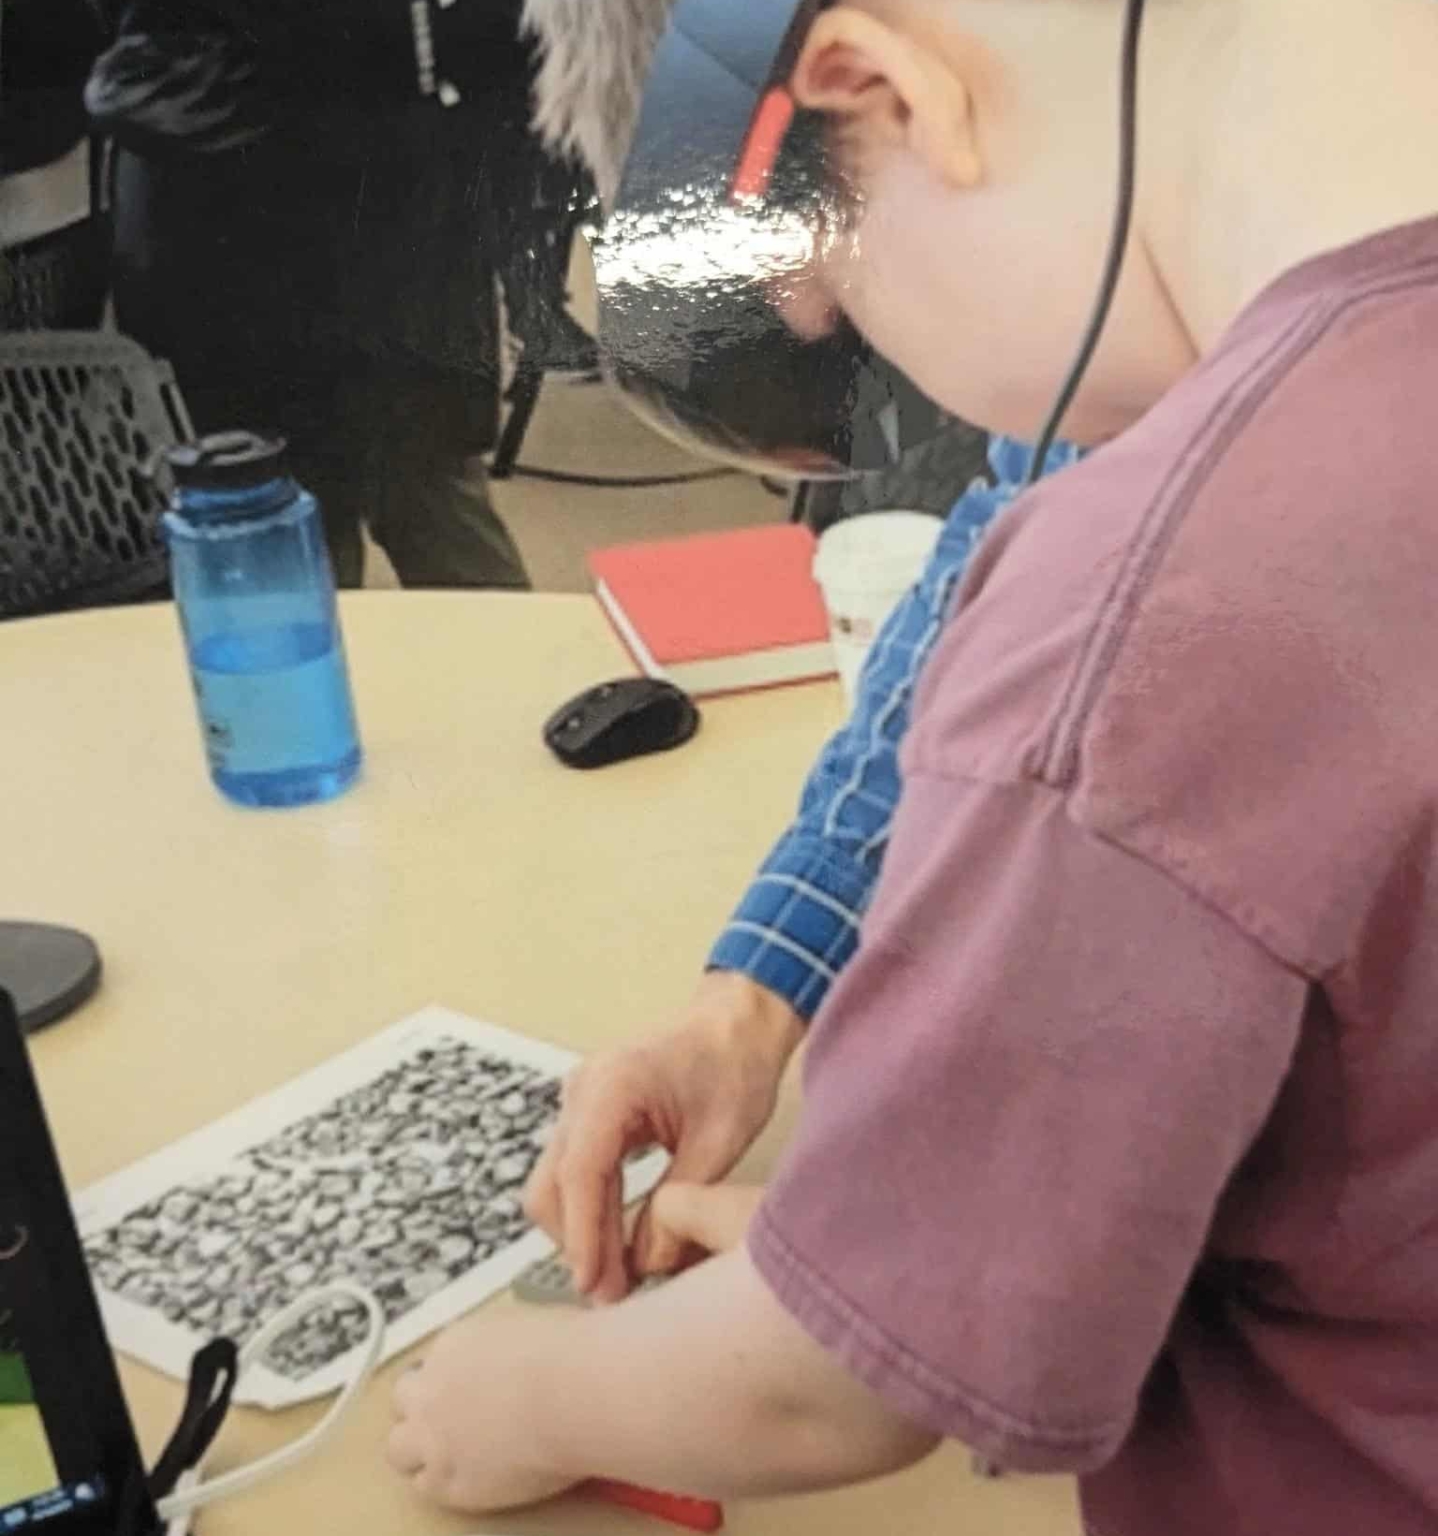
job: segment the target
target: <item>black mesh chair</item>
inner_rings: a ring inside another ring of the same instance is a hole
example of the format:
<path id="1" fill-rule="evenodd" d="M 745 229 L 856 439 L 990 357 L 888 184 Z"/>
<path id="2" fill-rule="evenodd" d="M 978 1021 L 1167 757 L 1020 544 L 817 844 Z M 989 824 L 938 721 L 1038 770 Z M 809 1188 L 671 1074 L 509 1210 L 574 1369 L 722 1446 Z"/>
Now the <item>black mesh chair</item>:
<path id="1" fill-rule="evenodd" d="M 0 620 L 62 609 L 135 601 L 165 593 L 168 564 L 159 526 L 166 499 L 152 478 L 152 467 L 163 450 L 194 435 L 171 370 L 129 339 L 106 333 L 33 331 L 0 335 Z"/>
<path id="2" fill-rule="evenodd" d="M 0 251 L 0 330 L 7 333 L 25 330 L 64 328 L 98 328 L 103 318 L 108 288 L 108 231 L 106 221 L 97 211 L 89 218 Z"/>

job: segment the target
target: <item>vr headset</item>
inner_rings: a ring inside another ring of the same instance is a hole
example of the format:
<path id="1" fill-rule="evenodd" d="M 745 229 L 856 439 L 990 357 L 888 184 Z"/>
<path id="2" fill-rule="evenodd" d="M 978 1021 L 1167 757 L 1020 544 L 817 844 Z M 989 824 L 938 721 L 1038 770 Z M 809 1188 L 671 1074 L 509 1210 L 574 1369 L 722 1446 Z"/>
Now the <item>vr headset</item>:
<path id="1" fill-rule="evenodd" d="M 877 355 L 846 322 L 831 338 L 805 343 L 788 331 L 774 300 L 808 260 L 816 227 L 839 214 L 822 120 L 798 108 L 788 87 L 807 32 L 827 0 L 679 0 L 655 57 L 619 194 L 595 248 L 601 344 L 610 374 L 635 410 L 660 432 L 699 453 L 757 473 L 791 479 L 836 479 L 884 468 L 939 432 L 948 418 L 900 372 Z"/>
<path id="2" fill-rule="evenodd" d="M 845 220 L 839 168 L 831 163 L 823 119 L 799 109 L 790 85 L 807 34 L 829 0 L 678 0 L 651 67 L 641 113 L 614 208 L 594 249 L 600 301 L 600 342 L 611 377 L 641 418 L 691 450 L 756 473 L 790 479 L 835 479 L 883 469 L 938 433 L 950 418 L 845 324 L 824 341 L 802 342 L 784 324 L 775 301 L 811 259 L 817 230 Z M 1111 243 L 1092 318 L 1038 440 L 1029 478 L 1036 477 L 1097 346 L 1120 276 L 1133 207 L 1138 53 L 1145 0 L 1126 0 L 1119 130 L 1120 164 Z"/>

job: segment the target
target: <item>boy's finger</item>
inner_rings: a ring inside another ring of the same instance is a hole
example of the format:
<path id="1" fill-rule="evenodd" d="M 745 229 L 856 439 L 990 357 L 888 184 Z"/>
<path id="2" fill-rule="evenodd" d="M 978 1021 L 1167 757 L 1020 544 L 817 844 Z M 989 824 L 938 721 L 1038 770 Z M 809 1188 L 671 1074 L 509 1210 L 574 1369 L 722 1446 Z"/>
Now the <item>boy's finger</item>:
<path id="1" fill-rule="evenodd" d="M 391 1431 L 386 1442 L 386 1455 L 389 1465 L 402 1476 L 412 1476 L 422 1471 L 426 1461 L 422 1450 L 422 1437 L 408 1420 L 401 1420 Z"/>
<path id="2" fill-rule="evenodd" d="M 401 1373 L 395 1384 L 392 1399 L 393 1411 L 397 1422 L 404 1422 L 410 1415 L 410 1406 L 417 1389 L 417 1376 L 423 1367 L 423 1359 L 416 1359 L 408 1364 Z"/>
<path id="3" fill-rule="evenodd" d="M 653 1198 L 652 1194 L 641 1209 L 635 1223 L 631 1251 L 635 1273 L 641 1277 L 659 1276 L 671 1273 L 677 1263 L 677 1254 L 671 1253 L 672 1245 L 665 1233 L 657 1229 L 652 1216 Z"/>
<path id="4" fill-rule="evenodd" d="M 670 1187 L 667 1183 L 660 1186 L 646 1204 L 637 1223 L 632 1248 L 632 1261 L 636 1275 L 644 1278 L 671 1275 L 679 1271 L 687 1257 L 692 1260 L 692 1244 L 688 1243 L 655 1212 L 655 1201 L 660 1193 Z"/>
<path id="5" fill-rule="evenodd" d="M 684 1257 L 686 1244 L 663 1223 L 655 1220 L 654 1201 L 653 1197 L 646 1203 L 636 1226 L 632 1248 L 636 1273 L 642 1276 L 666 1275 L 677 1271 Z M 680 1145 L 660 1189 L 672 1186 L 711 1186 L 728 1174 L 733 1165 L 733 1156 L 727 1155 L 727 1146 L 717 1146 L 713 1137 L 695 1136 Z"/>
<path id="6" fill-rule="evenodd" d="M 614 1303 L 624 1299 L 630 1290 L 622 1189 L 622 1175 L 616 1175 L 610 1180 L 600 1234 L 600 1258 L 596 1282 L 588 1294 L 601 1303 Z"/>
<path id="7" fill-rule="evenodd" d="M 673 1244 L 680 1253 L 686 1246 L 695 1246 L 709 1253 L 722 1253 L 743 1243 L 753 1215 L 763 1196 L 763 1188 L 738 1185 L 710 1186 L 672 1183 L 664 1185 L 656 1192 L 649 1215 L 659 1243 Z"/>
<path id="8" fill-rule="evenodd" d="M 558 1131 L 542 1154 L 532 1173 L 524 1194 L 525 1211 L 529 1220 L 557 1244 L 562 1243 L 564 1232 L 561 1191 L 558 1176 L 558 1170 L 565 1140 L 562 1131 Z"/>
<path id="9" fill-rule="evenodd" d="M 600 1281 L 608 1226 L 608 1207 L 623 1155 L 622 1128 L 616 1120 L 607 1124 L 590 1116 L 588 1125 L 581 1121 L 571 1125 L 566 1141 L 566 1151 L 559 1161 L 558 1176 L 563 1223 L 562 1247 L 578 1290 L 589 1295 Z M 622 1262 L 622 1235 L 618 1251 Z"/>

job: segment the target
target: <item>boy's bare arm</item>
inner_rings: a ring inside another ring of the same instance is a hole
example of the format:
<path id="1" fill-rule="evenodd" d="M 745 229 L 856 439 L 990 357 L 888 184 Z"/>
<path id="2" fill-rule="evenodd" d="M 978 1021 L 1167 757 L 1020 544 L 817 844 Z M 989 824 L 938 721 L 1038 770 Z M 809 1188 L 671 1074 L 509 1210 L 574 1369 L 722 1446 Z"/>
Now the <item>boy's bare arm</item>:
<path id="1" fill-rule="evenodd" d="M 775 1299 L 742 1248 L 631 1304 L 584 1318 L 579 1350 L 555 1372 L 556 1396 L 572 1386 L 567 1409 L 552 1420 L 550 1444 L 562 1470 L 585 1475 L 608 1468 L 628 1480 L 716 1497 L 751 1497 L 820 1489 L 898 1470 L 930 1453 L 936 1440 L 894 1415 L 807 1335 Z M 625 1408 L 614 1416 L 586 1411 L 578 1399 L 614 1400 L 619 1382 Z"/>
<path id="2" fill-rule="evenodd" d="M 595 1475 L 714 1498 L 758 1497 L 818 1490 L 896 1471 L 925 1457 L 938 1441 L 895 1415 L 805 1334 L 773 1296 L 741 1248 L 698 1268 L 666 1287 L 613 1308 L 585 1313 L 491 1313 L 444 1337 L 428 1362 L 401 1383 L 390 1457 L 424 1495 L 451 1507 L 475 1512 L 535 1501 Z"/>

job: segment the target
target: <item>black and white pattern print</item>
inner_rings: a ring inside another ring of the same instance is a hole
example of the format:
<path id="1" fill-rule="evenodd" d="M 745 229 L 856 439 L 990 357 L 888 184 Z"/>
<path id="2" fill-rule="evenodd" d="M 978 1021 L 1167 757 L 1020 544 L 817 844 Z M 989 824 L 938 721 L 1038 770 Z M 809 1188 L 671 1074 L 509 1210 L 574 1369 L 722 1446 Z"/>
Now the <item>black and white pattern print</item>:
<path id="1" fill-rule="evenodd" d="M 178 1183 L 86 1237 L 88 1259 L 99 1288 L 201 1338 L 228 1336 L 242 1345 L 284 1307 L 315 1286 L 346 1279 L 373 1290 L 391 1326 L 529 1233 L 521 1195 L 559 1109 L 559 1076 L 464 1040 L 440 1035 L 378 1075 L 228 1160 L 222 1170 Z M 297 1384 L 341 1357 L 363 1339 L 364 1313 L 356 1306 L 318 1308 L 277 1342 L 264 1361 L 271 1371 Z"/>

